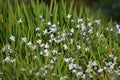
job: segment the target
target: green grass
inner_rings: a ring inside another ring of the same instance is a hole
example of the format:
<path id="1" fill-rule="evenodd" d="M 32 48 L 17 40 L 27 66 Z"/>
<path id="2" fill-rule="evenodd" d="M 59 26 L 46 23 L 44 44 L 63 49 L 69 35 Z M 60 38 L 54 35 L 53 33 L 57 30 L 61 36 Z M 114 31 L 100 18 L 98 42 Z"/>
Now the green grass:
<path id="1" fill-rule="evenodd" d="M 4 6 L 2 0 L 0 2 L 0 80 L 57 80 L 118 80 L 120 75 L 119 68 L 120 70 L 120 59 L 119 55 L 120 53 L 120 29 L 119 25 L 115 22 L 105 19 L 106 17 L 99 13 L 91 13 L 89 8 L 81 7 L 78 14 L 72 6 L 74 2 L 71 2 L 69 8 L 62 0 L 60 4 L 52 0 L 50 6 L 48 6 L 44 3 L 39 3 L 39 0 L 35 3 L 31 0 L 31 5 L 27 5 L 23 2 L 19 6 L 16 0 L 13 6 L 8 0 Z"/>

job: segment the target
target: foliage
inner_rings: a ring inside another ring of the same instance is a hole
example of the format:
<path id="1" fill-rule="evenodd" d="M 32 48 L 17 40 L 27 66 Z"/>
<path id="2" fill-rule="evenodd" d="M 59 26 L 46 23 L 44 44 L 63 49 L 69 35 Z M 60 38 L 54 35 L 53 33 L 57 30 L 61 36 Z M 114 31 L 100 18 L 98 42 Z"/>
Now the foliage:
<path id="1" fill-rule="evenodd" d="M 13 5 L 11 5 L 10 0 L 3 6 L 3 0 L 0 0 L 0 79 L 5 80 L 45 80 L 43 79 L 50 80 L 73 80 L 77 79 L 81 80 L 114 80 L 119 79 L 120 71 L 119 72 L 120 64 L 120 60 L 119 56 L 120 50 L 120 26 L 115 22 L 111 21 L 107 21 L 104 16 L 97 13 L 90 13 L 90 9 L 81 7 L 78 15 L 75 8 L 73 10 L 73 0 L 68 8 L 66 8 L 66 4 L 62 0 L 59 6 L 56 2 L 52 0 L 50 6 L 46 5 L 45 3 L 41 3 L 37 0 L 36 4 L 33 0 L 31 0 L 31 5 L 26 5 L 23 1 L 21 5 L 20 5 L 15 1 Z"/>

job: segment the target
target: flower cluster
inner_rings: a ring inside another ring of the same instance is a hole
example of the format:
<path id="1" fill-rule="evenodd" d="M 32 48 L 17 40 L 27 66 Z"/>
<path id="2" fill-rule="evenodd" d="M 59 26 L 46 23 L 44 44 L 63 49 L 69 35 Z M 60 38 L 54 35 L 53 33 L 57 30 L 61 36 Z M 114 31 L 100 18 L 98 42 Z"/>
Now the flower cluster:
<path id="1" fill-rule="evenodd" d="M 120 75 L 120 72 L 118 67 L 116 68 L 117 63 L 117 59 L 118 58 L 113 55 L 109 55 L 109 58 L 113 60 L 112 61 L 108 60 L 110 61 L 103 60 L 103 64 L 93 56 L 99 55 L 99 58 L 101 54 L 101 58 L 106 57 L 101 53 L 107 53 L 106 51 L 106 47 L 110 45 L 107 43 L 111 43 L 108 40 L 111 33 L 109 32 L 112 32 L 117 29 L 116 33 L 120 34 L 120 27 L 117 23 L 116 25 L 116 29 L 114 28 L 110 28 L 102 26 L 100 25 L 102 24 L 101 19 L 93 20 L 89 18 L 85 19 L 86 18 L 75 18 L 74 20 L 72 14 L 68 14 L 65 18 L 66 18 L 66 22 L 69 21 L 69 28 L 67 24 L 67 26 L 61 26 L 59 20 L 58 23 L 53 23 L 53 21 L 48 21 L 44 19 L 43 15 L 40 15 L 39 18 L 42 22 L 43 24 L 42 26 L 38 26 L 33 30 L 34 36 L 30 36 L 30 37 L 23 35 L 25 36 L 20 37 L 20 41 L 17 41 L 18 37 L 12 35 L 9 37 L 10 41 L 9 45 L 7 45 L 3 46 L 2 51 L 2 52 L 5 57 L 3 57 L 3 62 L 6 63 L 12 63 L 16 62 L 16 55 L 20 55 L 17 57 L 26 61 L 25 64 L 29 66 L 30 64 L 29 68 L 21 66 L 21 72 L 26 72 L 28 76 L 34 75 L 38 77 L 55 76 L 59 76 L 60 80 L 64 80 L 73 75 L 74 78 L 79 79 L 92 79 L 94 75 L 98 75 L 104 73 L 104 71 L 107 71 L 111 73 L 116 73 L 114 74 Z M 23 22 L 21 18 L 18 21 L 19 25 Z M 19 45 L 16 45 L 16 42 L 20 42 Z M 105 33 L 106 31 L 110 33 L 109 35 Z M 18 62 L 18 64 L 22 63 L 23 62 Z M 85 67 L 84 63 L 86 63 Z M 57 71 L 61 71 L 61 73 L 59 72 Z M 8 55 L 5 54 L 8 53 Z M 102 76 L 103 75 L 99 76 L 102 77 Z M 51 17 L 53 16 L 52 14 Z M 52 74 L 50 73 L 53 72 Z"/>

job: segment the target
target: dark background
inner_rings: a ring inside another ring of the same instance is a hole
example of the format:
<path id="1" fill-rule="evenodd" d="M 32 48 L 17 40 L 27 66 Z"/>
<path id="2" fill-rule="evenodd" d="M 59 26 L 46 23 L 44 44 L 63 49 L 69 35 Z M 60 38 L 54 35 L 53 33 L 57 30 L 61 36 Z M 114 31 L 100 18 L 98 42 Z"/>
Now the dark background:
<path id="1" fill-rule="evenodd" d="M 78 10 L 79 12 L 79 8 L 82 6 L 84 6 L 89 7 L 92 12 L 94 12 L 98 11 L 109 17 L 111 20 L 111 18 L 116 21 L 120 23 L 120 0 L 74 0 L 74 8 L 75 6 Z M 30 0 L 18 0 L 18 2 L 20 5 L 22 1 L 26 3 L 27 5 L 30 4 Z M 39 0 L 41 2 L 45 2 L 49 7 L 51 0 Z M 72 0 L 64 0 L 67 4 L 68 6 Z M 61 0 L 56 0 L 57 3 L 60 3 Z M 11 3 L 14 4 L 14 0 L 11 0 Z M 4 0 L 4 2 L 5 4 L 7 0 Z M 35 2 L 38 0 L 34 0 Z"/>

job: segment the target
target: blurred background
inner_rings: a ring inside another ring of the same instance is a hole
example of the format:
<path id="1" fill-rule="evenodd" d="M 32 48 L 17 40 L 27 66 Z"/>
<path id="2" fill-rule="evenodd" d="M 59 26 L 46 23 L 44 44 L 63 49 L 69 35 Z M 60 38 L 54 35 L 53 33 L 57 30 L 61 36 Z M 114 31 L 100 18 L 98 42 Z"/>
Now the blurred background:
<path id="1" fill-rule="evenodd" d="M 75 6 L 78 12 L 79 12 L 80 7 L 83 6 L 90 8 L 91 12 L 94 12 L 92 13 L 96 12 L 100 12 L 105 15 L 109 17 L 109 19 L 111 19 L 116 21 L 120 23 L 120 0 L 73 0 L 74 2 L 74 8 Z M 18 3 L 21 4 L 21 1 L 26 2 L 24 3 L 30 4 L 30 0 L 18 0 Z M 41 3 L 41 1 L 45 2 L 49 7 L 51 0 L 39 0 Z M 68 6 L 72 0 L 63 0 L 65 1 Z M 58 4 L 60 1 L 60 0 L 56 0 Z M 12 4 L 14 1 L 15 0 L 11 0 Z M 7 0 L 4 0 L 5 3 Z M 34 0 L 35 2 L 38 0 Z"/>
<path id="2" fill-rule="evenodd" d="M 74 1 L 74 6 L 75 6 L 79 9 L 80 6 L 84 6 L 89 7 L 92 12 L 100 12 L 108 17 L 110 18 L 108 19 L 112 19 L 120 23 L 120 0 L 74 0 L 75 2 Z M 71 0 L 66 0 L 68 4 L 69 3 L 70 3 Z"/>

